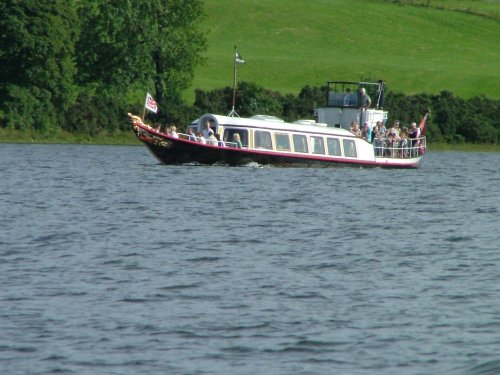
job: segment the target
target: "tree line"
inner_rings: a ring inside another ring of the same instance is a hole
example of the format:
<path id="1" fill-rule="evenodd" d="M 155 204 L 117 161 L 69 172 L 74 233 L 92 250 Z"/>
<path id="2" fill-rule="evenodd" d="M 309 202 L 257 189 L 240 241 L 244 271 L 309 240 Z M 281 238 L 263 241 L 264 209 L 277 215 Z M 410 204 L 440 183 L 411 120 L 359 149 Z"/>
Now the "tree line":
<path id="1" fill-rule="evenodd" d="M 55 132 L 60 130 L 97 136 L 104 130 L 112 132 L 128 130 L 126 112 L 143 113 L 145 88 L 150 88 L 161 110 L 147 120 L 165 125 L 174 124 L 181 128 L 205 112 L 224 114 L 229 112 L 232 102 L 232 88 L 227 87 L 211 90 L 196 90 L 194 103 L 188 106 L 182 98 L 182 92 L 191 85 L 195 67 L 202 62 L 206 44 L 205 36 L 198 27 L 200 19 L 204 16 L 202 0 L 138 0 L 124 2 L 119 0 L 54 0 L 46 3 L 35 0 L 5 0 L 0 3 L 0 88 L 0 127 L 43 132 Z M 459 98 L 447 91 L 436 94 L 405 95 L 388 90 L 383 108 L 389 111 L 391 121 L 397 118 L 404 123 L 419 120 L 427 110 L 431 110 L 427 131 L 430 141 L 459 143 L 464 142 L 498 144 L 500 132 L 500 101 L 480 96 L 468 99 Z M 235 111 L 241 116 L 260 114 L 273 115 L 290 121 L 302 118 L 313 118 L 313 109 L 325 104 L 326 96 L 326 85 L 321 87 L 304 86 L 297 95 L 280 93 L 249 82 L 238 82 Z"/>
<path id="2" fill-rule="evenodd" d="M 413 121 L 418 122 L 429 110 L 430 114 L 426 123 L 426 134 L 430 142 L 459 143 L 467 142 L 472 143 L 498 144 L 500 137 L 500 101 L 479 96 L 468 99 L 457 98 L 450 91 L 443 91 L 438 94 L 429 94 L 407 95 L 390 91 L 385 94 L 384 109 L 389 111 L 389 123 L 397 119 L 403 124 L 408 126 Z M 283 95 L 278 92 L 261 87 L 253 83 L 242 82 L 238 84 L 235 110 L 241 116 L 250 116 L 256 114 L 269 114 L 291 121 L 302 118 L 313 118 L 313 109 L 325 105 L 327 96 L 327 86 L 316 87 L 308 86 L 303 87 L 298 95 L 289 94 Z M 199 114 L 207 112 L 223 114 L 229 112 L 232 94 L 232 89 L 228 87 L 209 91 L 195 90 L 194 112 Z"/>
<path id="3" fill-rule="evenodd" d="M 143 91 L 145 87 L 152 91 L 162 108 L 176 107 L 181 103 L 181 92 L 190 86 L 194 73 L 194 69 L 202 60 L 202 54 L 206 48 L 205 36 L 198 26 L 200 18 L 204 15 L 202 0 L 53 0 L 49 1 L 29 0 L 2 0 L 0 6 L 0 126 L 23 130 L 32 129 L 48 133 L 59 128 L 72 132 L 87 132 L 94 135 L 103 129 L 114 130 L 123 127 L 123 112 Z"/>

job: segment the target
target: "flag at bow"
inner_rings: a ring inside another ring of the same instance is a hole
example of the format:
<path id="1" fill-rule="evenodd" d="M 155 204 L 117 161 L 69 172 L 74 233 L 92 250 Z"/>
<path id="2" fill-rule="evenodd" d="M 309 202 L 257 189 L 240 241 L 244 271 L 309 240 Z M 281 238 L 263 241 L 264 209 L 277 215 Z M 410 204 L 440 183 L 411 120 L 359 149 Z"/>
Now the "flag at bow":
<path id="1" fill-rule="evenodd" d="M 145 108 L 155 113 L 157 113 L 158 109 L 158 106 L 156 102 L 153 98 L 149 93 L 147 93 L 145 105 Z"/>
<path id="2" fill-rule="evenodd" d="M 420 134 L 421 136 L 425 135 L 425 123 L 428 117 L 429 113 L 429 110 L 425 115 L 420 122 L 419 126 Z"/>
<path id="3" fill-rule="evenodd" d="M 242 57 L 235 48 L 235 62 L 240 64 L 244 64 L 245 62 L 245 61 Z"/>

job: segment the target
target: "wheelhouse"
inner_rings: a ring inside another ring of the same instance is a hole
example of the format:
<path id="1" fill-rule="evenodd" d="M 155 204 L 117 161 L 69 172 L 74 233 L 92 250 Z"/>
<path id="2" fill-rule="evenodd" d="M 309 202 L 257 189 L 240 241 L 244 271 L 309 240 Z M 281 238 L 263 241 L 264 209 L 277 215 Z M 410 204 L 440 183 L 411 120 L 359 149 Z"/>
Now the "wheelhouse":
<path id="1" fill-rule="evenodd" d="M 353 121 L 357 122 L 362 127 L 366 122 L 372 129 L 377 121 L 386 122 L 388 117 L 388 112 L 383 110 L 385 86 L 384 80 L 376 82 L 327 81 L 327 90 L 324 107 L 314 109 L 315 117 L 317 123 L 326 123 L 328 127 L 333 127 L 349 129 Z M 362 92 L 363 90 L 372 102 L 369 106 L 364 106 L 362 102 Z"/>

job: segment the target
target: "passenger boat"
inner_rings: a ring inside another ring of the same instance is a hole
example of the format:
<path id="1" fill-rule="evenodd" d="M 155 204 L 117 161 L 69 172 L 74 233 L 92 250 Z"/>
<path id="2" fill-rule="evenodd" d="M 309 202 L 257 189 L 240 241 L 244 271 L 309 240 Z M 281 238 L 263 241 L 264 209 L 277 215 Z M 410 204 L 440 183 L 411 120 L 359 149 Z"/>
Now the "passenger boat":
<path id="1" fill-rule="evenodd" d="M 367 124 L 371 130 L 378 121 L 386 124 L 389 112 L 383 110 L 384 81 L 375 83 L 365 82 L 327 81 L 326 106 L 314 110 L 315 120 L 300 120 L 290 123 L 272 116 L 258 115 L 247 118 L 229 115 L 204 114 L 187 126 L 187 134 L 162 131 L 144 123 L 139 116 L 128 115 L 136 136 L 152 153 L 161 162 L 167 164 L 185 164 L 189 163 L 239 165 L 257 163 L 261 165 L 309 167 L 314 166 L 346 166 L 400 168 L 418 168 L 426 147 L 426 136 L 411 139 L 406 142 L 390 141 L 383 138 L 365 139 L 356 135 L 349 130 L 353 121 L 362 124 Z M 366 106 L 360 93 L 366 91 L 372 99 L 372 106 Z M 420 126 L 422 130 L 425 123 L 425 117 Z M 205 131 L 205 137 L 198 136 Z M 215 140 L 211 133 L 219 139 Z M 239 136 L 239 142 L 234 141 Z"/>

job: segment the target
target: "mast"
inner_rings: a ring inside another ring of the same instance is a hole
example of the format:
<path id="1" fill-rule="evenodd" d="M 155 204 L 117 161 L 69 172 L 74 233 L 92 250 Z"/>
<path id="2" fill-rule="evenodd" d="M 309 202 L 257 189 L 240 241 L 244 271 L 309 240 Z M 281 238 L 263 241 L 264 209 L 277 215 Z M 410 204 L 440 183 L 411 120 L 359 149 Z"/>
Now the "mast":
<path id="1" fill-rule="evenodd" d="M 230 113 L 227 115 L 232 117 L 235 116 L 239 117 L 235 110 L 236 91 L 237 69 L 237 64 L 244 64 L 245 62 L 238 53 L 236 45 L 234 48 L 233 69 L 233 86 L 232 105 L 232 109 Z"/>
<path id="2" fill-rule="evenodd" d="M 239 117 L 235 110 L 236 87 L 237 68 L 236 67 L 236 59 L 238 55 L 237 52 L 237 48 L 235 45 L 235 53 L 233 61 L 233 86 L 232 105 L 232 109 L 230 113 L 229 112 L 229 116 L 233 116 L 235 115 Z"/>

